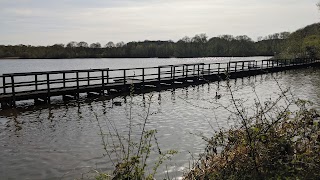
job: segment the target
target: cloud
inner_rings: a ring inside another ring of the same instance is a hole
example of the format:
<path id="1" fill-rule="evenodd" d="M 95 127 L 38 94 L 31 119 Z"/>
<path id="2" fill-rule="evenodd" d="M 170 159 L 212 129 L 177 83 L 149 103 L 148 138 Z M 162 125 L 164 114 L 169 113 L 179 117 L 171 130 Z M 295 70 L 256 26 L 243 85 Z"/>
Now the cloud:
<path id="1" fill-rule="evenodd" d="M 153 40 L 177 40 L 186 35 L 192 36 L 198 33 L 206 33 L 210 36 L 216 36 L 222 34 L 246 34 L 254 38 L 261 35 L 265 35 L 281 31 L 291 31 L 311 23 L 318 21 L 319 16 L 314 0 L 284 0 L 280 1 L 272 0 L 267 1 L 261 0 L 248 0 L 244 1 L 232 0 L 125 0 L 58 0 L 54 1 L 32 0 L 0 0 L 0 32 L 2 35 L 0 38 L 0 43 L 5 44 L 15 44 L 19 43 L 30 44 L 41 44 L 45 45 L 63 42 L 66 43 L 72 40 L 79 41 L 98 42 L 105 43 L 109 41 L 135 41 L 148 39 Z"/>

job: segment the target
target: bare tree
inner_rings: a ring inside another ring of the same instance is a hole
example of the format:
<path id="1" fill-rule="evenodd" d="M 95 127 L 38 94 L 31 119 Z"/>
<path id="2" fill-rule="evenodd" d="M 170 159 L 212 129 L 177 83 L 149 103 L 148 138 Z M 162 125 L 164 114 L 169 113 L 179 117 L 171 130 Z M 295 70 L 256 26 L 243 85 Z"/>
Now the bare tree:
<path id="1" fill-rule="evenodd" d="M 111 48 L 115 47 L 115 44 L 111 41 L 110 41 L 104 46 L 107 48 Z"/>
<path id="2" fill-rule="evenodd" d="M 77 46 L 77 42 L 73 41 L 69 42 L 66 46 L 68 48 L 73 48 Z"/>

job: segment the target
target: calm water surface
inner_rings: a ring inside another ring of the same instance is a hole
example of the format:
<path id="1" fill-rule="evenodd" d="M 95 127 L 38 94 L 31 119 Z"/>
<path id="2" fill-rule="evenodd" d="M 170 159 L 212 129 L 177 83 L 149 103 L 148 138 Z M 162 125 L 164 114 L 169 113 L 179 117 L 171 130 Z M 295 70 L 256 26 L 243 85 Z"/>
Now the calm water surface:
<path id="1" fill-rule="evenodd" d="M 197 134 L 202 133 L 208 137 L 219 128 L 228 127 L 235 123 L 228 120 L 229 114 L 224 108 L 217 108 L 221 105 L 228 105 L 230 101 L 230 95 L 226 89 L 225 82 L 221 82 L 160 92 L 150 93 L 131 97 L 119 97 L 113 100 L 84 100 L 80 102 L 72 102 L 67 104 L 57 101 L 55 106 L 47 107 L 25 107 L 18 110 L 8 110 L 0 112 L 0 179 L 72 179 L 86 177 L 86 173 L 93 169 L 109 172 L 112 171 L 112 164 L 103 149 L 100 128 L 106 135 L 115 127 L 124 137 L 128 132 L 130 111 L 132 107 L 133 139 L 137 139 L 141 131 L 141 123 L 150 103 L 150 115 L 147 125 L 147 129 L 158 129 L 157 137 L 159 145 L 162 151 L 173 149 L 179 152 L 172 160 L 167 162 L 167 166 L 161 167 L 157 176 L 160 180 L 168 173 L 171 178 L 180 177 L 188 167 L 190 159 L 203 151 L 205 143 Z M 320 108 L 320 68 L 308 68 L 233 80 L 231 82 L 232 87 L 236 89 L 235 93 L 236 97 L 245 100 L 245 105 L 250 106 L 254 103 L 253 88 L 254 84 L 259 98 L 263 100 L 275 99 L 280 92 L 276 79 L 282 88 L 290 88 L 295 97 L 313 101 L 316 108 Z M 100 68 L 108 59 L 101 62 L 97 60 L 69 60 L 78 62 L 74 68 L 67 66 L 74 63 L 58 60 L 48 60 L 52 67 L 44 66 L 38 67 L 34 60 L 20 61 L 16 60 L 0 61 L 1 73 L 10 72 L 48 70 L 58 70 L 59 63 L 63 69 L 73 69 Z M 125 67 L 132 67 L 136 64 L 148 66 L 155 66 L 143 59 L 139 64 L 137 59 L 132 65 L 128 62 L 133 60 L 120 60 Z M 149 164 L 151 165 L 155 162 L 157 156 L 153 152 Z M 171 64 L 172 59 L 158 59 L 164 64 Z M 112 101 L 121 102 L 121 106 L 114 106 Z M 221 95 L 221 99 L 215 99 L 216 92 Z M 2 63 L 11 65 L 4 69 Z M 180 63 L 181 59 L 174 59 L 175 63 Z M 189 59 L 190 63 L 199 59 Z M 150 102 L 148 97 L 152 97 Z M 12 67 L 15 63 L 16 68 Z M 27 66 L 28 62 L 32 63 Z"/>

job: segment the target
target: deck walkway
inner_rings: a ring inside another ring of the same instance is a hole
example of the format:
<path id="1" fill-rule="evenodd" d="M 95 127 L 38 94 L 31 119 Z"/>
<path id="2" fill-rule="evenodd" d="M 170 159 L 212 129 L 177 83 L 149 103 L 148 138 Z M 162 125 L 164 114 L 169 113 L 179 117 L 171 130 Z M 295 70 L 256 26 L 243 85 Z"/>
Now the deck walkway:
<path id="1" fill-rule="evenodd" d="M 319 65 L 320 61 L 311 59 L 296 59 L 294 60 L 274 60 L 252 61 L 234 61 L 226 63 L 213 63 L 207 64 L 203 63 L 191 64 L 181 64 L 142 68 L 116 69 L 99 69 L 77 70 L 39 72 L 4 74 L 0 76 L 0 99 L 1 109 L 16 107 L 16 102 L 24 100 L 33 100 L 35 104 L 51 103 L 51 97 L 60 96 L 66 101 L 72 99 L 79 99 L 81 93 L 85 93 L 89 96 L 105 96 L 110 97 L 115 94 L 124 93 L 128 93 L 131 89 L 136 93 L 140 93 L 180 87 L 196 84 L 206 83 L 212 81 L 224 80 L 226 77 L 235 78 L 255 75 L 269 72 L 282 71 L 288 69 L 299 68 L 314 65 Z"/>

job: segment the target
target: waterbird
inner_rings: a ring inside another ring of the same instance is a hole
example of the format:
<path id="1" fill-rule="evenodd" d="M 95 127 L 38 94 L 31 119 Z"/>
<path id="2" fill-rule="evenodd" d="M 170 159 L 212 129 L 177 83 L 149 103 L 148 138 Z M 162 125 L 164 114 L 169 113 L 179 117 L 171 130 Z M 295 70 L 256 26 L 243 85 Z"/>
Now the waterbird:
<path id="1" fill-rule="evenodd" d="M 121 102 L 117 101 L 116 101 L 112 103 L 116 106 L 121 106 L 123 104 Z"/>
<path id="2" fill-rule="evenodd" d="M 221 94 L 219 94 L 216 92 L 215 100 L 216 99 L 220 99 L 221 98 Z"/>

